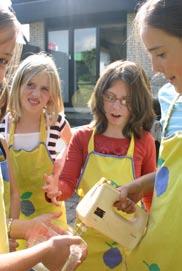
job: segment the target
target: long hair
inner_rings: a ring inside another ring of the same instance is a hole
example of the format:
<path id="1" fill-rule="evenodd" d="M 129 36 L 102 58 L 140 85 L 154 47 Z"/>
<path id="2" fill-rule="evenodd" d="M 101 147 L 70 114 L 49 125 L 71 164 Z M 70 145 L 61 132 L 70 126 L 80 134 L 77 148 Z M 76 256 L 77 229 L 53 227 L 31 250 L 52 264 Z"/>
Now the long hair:
<path id="1" fill-rule="evenodd" d="M 45 110 L 48 115 L 51 125 L 56 121 L 58 113 L 62 111 L 63 113 L 64 109 L 61 93 L 61 85 L 58 72 L 55 64 L 52 58 L 44 53 L 39 54 L 31 55 L 22 61 L 19 66 L 14 76 L 10 92 L 10 96 L 9 101 L 8 110 L 13 118 L 14 121 L 18 121 L 21 117 L 22 111 L 21 107 L 20 92 L 21 86 L 28 83 L 34 76 L 42 72 L 44 72 L 48 75 L 50 88 L 49 87 L 50 99 L 45 109 Z"/>
<path id="2" fill-rule="evenodd" d="M 108 122 L 104 112 L 104 108 L 103 95 L 116 81 L 120 80 L 124 82 L 128 85 L 129 89 L 130 103 L 129 101 L 128 108 L 130 111 L 130 117 L 122 132 L 125 137 L 130 138 L 132 131 L 136 137 L 141 137 L 143 130 L 150 131 L 153 122 L 154 114 L 152 106 L 152 95 L 149 82 L 142 68 L 133 62 L 127 61 L 121 61 L 119 60 L 107 66 L 104 72 L 98 80 L 95 87 L 94 91 L 89 101 L 89 105 L 91 109 L 94 119 L 92 123 L 93 127 L 96 129 L 96 133 L 101 134 L 107 129 Z"/>
<path id="3" fill-rule="evenodd" d="M 21 52 L 21 47 L 17 45 L 16 48 L 16 54 L 15 52 L 9 64 L 8 65 L 6 76 L 6 79 L 4 78 L 3 82 L 0 83 L 0 120 L 3 118 L 6 111 L 8 100 L 8 92 L 10 81 L 11 78 L 15 67 L 15 62 L 16 64 L 19 60 Z M 11 30 L 10 33 L 12 33 L 12 36 L 19 31 L 19 29 L 20 25 L 15 16 L 9 9 L 0 8 L 0 34 L 1 36 L 1 32 Z M 8 37 L 11 39 L 11 36 Z M 0 42 L 1 44 L 1 40 L 0 38 Z"/>

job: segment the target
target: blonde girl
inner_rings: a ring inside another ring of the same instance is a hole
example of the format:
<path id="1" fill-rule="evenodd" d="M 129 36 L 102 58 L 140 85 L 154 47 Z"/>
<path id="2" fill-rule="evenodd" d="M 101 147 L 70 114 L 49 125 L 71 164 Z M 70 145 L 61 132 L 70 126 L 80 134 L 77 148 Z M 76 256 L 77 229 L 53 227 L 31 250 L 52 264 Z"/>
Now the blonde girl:
<path id="1" fill-rule="evenodd" d="M 10 156 L 12 160 L 14 173 L 16 178 L 19 190 L 21 203 L 21 210 L 20 219 L 30 219 L 40 214 L 61 210 L 62 214 L 59 224 L 66 228 L 66 215 L 64 203 L 58 207 L 54 207 L 51 203 L 46 200 L 42 187 L 44 174 L 51 174 L 53 171 L 53 164 L 60 149 L 60 145 L 63 149 L 67 145 L 71 136 L 71 132 L 70 127 L 64 116 L 64 110 L 63 103 L 60 92 L 61 93 L 59 76 L 54 62 L 50 57 L 44 54 L 30 55 L 21 63 L 16 72 L 13 80 L 11 88 L 8 113 L 4 120 L 4 133 L 9 145 Z"/>

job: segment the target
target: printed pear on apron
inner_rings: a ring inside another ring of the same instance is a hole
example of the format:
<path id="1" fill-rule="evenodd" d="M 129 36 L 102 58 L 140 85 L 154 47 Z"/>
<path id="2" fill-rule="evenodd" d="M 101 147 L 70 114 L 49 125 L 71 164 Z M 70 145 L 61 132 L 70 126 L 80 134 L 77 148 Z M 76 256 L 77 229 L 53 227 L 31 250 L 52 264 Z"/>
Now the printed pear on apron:
<path id="1" fill-rule="evenodd" d="M 14 167 L 14 171 L 16 180 L 19 190 L 20 194 L 21 208 L 20 219 L 27 220 L 35 217 L 42 214 L 53 212 L 63 212 L 60 218 L 56 220 L 56 224 L 57 224 L 65 229 L 67 228 L 66 213 L 64 202 L 58 207 L 46 201 L 44 192 L 42 188 L 44 184 L 43 177 L 45 173 L 51 174 L 53 170 L 53 162 L 50 156 L 46 146 L 46 137 L 47 137 L 45 116 L 42 113 L 41 117 L 40 128 L 40 142 L 37 147 L 30 151 L 20 150 L 15 150 L 13 146 L 15 128 L 15 124 L 13 123 L 10 128 L 10 133 L 9 144 L 10 156 L 12 160 L 12 164 Z"/>
<path id="2" fill-rule="evenodd" d="M 99 153 L 94 150 L 94 132 L 93 130 L 88 146 L 88 154 L 80 179 L 78 190 L 78 194 L 82 197 L 99 181 L 101 177 L 105 177 L 107 179 L 114 180 L 115 187 L 120 186 L 134 179 L 134 166 L 133 162 L 134 146 L 134 137 L 132 134 L 129 147 L 126 156 L 121 156 L 105 154 Z M 114 241 L 109 239 L 103 235 L 92 229 L 87 229 L 86 233 L 82 234 L 83 239 L 87 242 L 88 246 L 88 256 L 84 262 L 78 267 L 78 271 L 91 271 L 95 270 L 102 271 L 110 271 L 108 270 L 121 271 L 126 270 L 124 253 L 120 246 Z"/>
<path id="3" fill-rule="evenodd" d="M 127 258 L 127 270 L 132 271 L 140 270 L 141 271 L 180 271 L 182 267 L 182 254 L 181 256 L 182 246 L 181 230 L 182 228 L 182 211 L 181 213 L 182 199 L 181 195 L 182 187 L 182 174 L 181 170 L 182 166 L 181 160 L 182 156 L 182 131 L 177 132 L 171 136 L 165 138 L 165 132 L 176 101 L 175 99 L 169 109 L 163 130 L 163 136 L 162 138 L 158 163 L 160 167 L 157 172 L 155 181 L 154 194 L 148 228 L 145 236 L 139 245 Z"/>

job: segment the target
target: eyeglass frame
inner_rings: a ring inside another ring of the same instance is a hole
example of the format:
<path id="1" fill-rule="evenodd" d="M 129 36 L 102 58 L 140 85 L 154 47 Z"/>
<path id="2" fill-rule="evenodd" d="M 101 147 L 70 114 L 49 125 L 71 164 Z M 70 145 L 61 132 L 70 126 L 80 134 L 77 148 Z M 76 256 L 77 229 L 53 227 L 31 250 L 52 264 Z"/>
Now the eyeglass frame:
<path id="1" fill-rule="evenodd" d="M 103 94 L 103 99 L 108 102 L 114 104 L 118 99 L 120 106 L 126 106 L 126 107 L 130 105 L 132 103 L 130 102 L 131 100 L 130 96 L 126 96 L 121 98 L 117 98 L 115 94 L 107 90 L 107 92 L 106 90 Z M 109 97 L 110 95 L 111 99 Z M 113 97 L 113 101 L 112 99 Z"/>

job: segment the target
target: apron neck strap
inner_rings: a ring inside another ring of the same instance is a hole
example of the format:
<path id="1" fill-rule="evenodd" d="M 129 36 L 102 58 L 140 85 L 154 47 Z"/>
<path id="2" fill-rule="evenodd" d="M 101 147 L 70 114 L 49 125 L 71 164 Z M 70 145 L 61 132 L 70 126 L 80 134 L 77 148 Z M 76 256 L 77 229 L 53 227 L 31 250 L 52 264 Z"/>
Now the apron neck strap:
<path id="1" fill-rule="evenodd" d="M 127 152 L 127 156 L 132 157 L 133 157 L 134 151 L 134 136 L 132 132 L 131 137 L 130 144 Z M 94 129 L 91 135 L 91 137 L 89 141 L 88 148 L 88 153 L 92 153 L 90 152 L 94 151 L 94 141 L 95 129 Z"/>
<path id="2" fill-rule="evenodd" d="M 40 126 L 40 142 L 41 142 L 45 143 L 46 141 L 47 136 L 46 125 L 46 114 L 42 113 L 41 115 Z"/>
<path id="3" fill-rule="evenodd" d="M 165 121 L 163 127 L 162 135 L 164 136 L 169 123 L 169 120 L 171 116 L 176 102 L 181 95 L 180 93 L 179 95 L 178 95 L 175 97 L 170 105 L 168 110 L 167 113 Z"/>
<path id="4" fill-rule="evenodd" d="M 41 114 L 40 123 L 40 142 L 46 142 L 47 133 L 46 132 L 46 117 L 44 113 Z M 14 143 L 14 136 L 16 124 L 17 123 L 13 122 L 12 123 L 10 127 L 9 145 L 10 146 L 12 146 Z"/>

